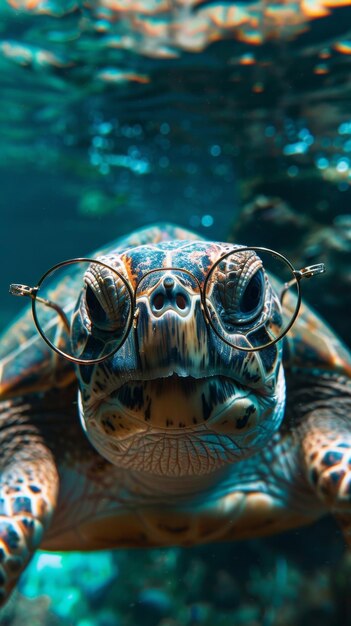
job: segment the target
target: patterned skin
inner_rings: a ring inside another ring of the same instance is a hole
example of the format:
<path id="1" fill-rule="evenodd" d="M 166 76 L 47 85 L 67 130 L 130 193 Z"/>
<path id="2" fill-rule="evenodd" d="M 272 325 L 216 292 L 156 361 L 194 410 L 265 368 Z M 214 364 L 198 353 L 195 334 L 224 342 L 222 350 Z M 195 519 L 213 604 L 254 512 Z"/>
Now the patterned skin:
<path id="1" fill-rule="evenodd" d="M 0 601 L 4 602 L 37 547 L 56 550 L 87 550 L 120 546 L 149 546 L 182 545 L 266 535 L 312 522 L 330 510 L 337 516 L 351 545 L 351 481 L 350 468 L 351 430 L 348 422 L 351 405 L 351 357 L 327 326 L 305 306 L 286 339 L 260 351 L 244 352 L 224 344 L 206 322 L 199 294 L 210 266 L 233 245 L 202 241 L 197 235 L 168 224 L 139 231 L 96 254 L 123 275 L 133 291 L 139 313 L 122 347 L 110 358 L 94 365 L 74 365 L 50 350 L 37 334 L 29 311 L 1 337 L 0 352 Z M 100 274 L 92 271 L 89 284 L 94 293 L 77 301 L 72 328 L 72 339 L 93 348 L 86 331 L 94 314 L 105 326 L 93 341 L 97 357 L 106 333 L 119 331 L 100 310 L 114 310 L 114 320 L 123 319 L 123 285 L 118 285 L 108 302 Z M 222 315 L 235 306 L 228 290 L 229 272 L 219 275 Z M 265 309 L 274 318 L 278 306 L 274 290 L 267 283 Z M 65 285 L 67 300 L 80 285 Z M 254 255 L 248 255 L 247 268 L 258 262 Z"/>

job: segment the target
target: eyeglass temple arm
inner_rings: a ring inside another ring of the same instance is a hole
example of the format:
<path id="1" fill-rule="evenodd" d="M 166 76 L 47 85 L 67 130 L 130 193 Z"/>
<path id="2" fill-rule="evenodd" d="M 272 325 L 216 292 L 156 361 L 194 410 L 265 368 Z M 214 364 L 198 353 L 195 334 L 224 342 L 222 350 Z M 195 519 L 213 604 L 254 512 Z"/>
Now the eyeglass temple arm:
<path id="1" fill-rule="evenodd" d="M 289 288 L 295 284 L 296 280 L 299 281 L 304 278 L 310 278 L 322 274 L 326 271 L 325 264 L 323 263 L 320 263 L 305 267 L 298 270 L 293 271 L 295 278 L 285 283 L 282 289 L 280 296 L 281 304 L 285 295 Z"/>
<path id="2" fill-rule="evenodd" d="M 9 290 L 10 294 L 15 296 L 28 297 L 41 303 L 51 308 L 57 312 L 61 318 L 67 331 L 71 330 L 70 329 L 70 325 L 67 317 L 63 310 L 60 306 L 53 302 L 49 300 L 42 298 L 37 295 L 38 287 L 31 287 L 26 285 L 18 284 L 11 284 Z"/>

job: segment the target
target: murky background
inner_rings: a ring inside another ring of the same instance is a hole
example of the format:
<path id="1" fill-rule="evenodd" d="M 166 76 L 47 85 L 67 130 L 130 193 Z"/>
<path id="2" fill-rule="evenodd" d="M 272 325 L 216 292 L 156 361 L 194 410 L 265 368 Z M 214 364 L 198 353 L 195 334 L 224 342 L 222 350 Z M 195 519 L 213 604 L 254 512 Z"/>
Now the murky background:
<path id="1" fill-rule="evenodd" d="M 346 0 L 322 0 L 245 2 L 178 0 L 3 0 L 0 4 L 0 200 L 1 328 L 11 321 L 22 303 L 6 294 L 10 281 L 33 284 L 51 264 L 85 254 L 120 235 L 153 221 L 170 220 L 191 228 L 210 238 L 270 246 L 289 256 L 295 264 L 324 260 L 328 269 L 324 279 L 302 285 L 306 296 L 351 346 L 349 314 L 351 303 L 351 9 Z M 120 551 L 89 555 L 38 555 L 0 619 L 2 625 L 30 624 L 89 626 L 185 626 L 197 624 L 227 626 L 319 626 L 351 623 L 351 559 L 343 554 L 343 542 L 333 520 L 325 520 L 315 526 L 270 539 L 223 546 L 215 545 L 188 550 Z"/>

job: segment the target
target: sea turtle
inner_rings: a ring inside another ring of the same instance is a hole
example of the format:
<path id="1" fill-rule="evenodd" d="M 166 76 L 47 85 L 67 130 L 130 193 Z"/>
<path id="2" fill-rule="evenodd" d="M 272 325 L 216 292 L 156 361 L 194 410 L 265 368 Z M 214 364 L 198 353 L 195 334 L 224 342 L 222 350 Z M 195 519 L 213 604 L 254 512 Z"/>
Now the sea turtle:
<path id="1" fill-rule="evenodd" d="M 336 336 L 309 308 L 302 306 L 298 319 L 283 340 L 266 342 L 267 336 L 282 323 L 274 278 L 267 278 L 257 251 L 223 243 L 207 241 L 193 233 L 172 225 L 160 225 L 139 230 L 93 255 L 105 265 L 89 264 L 83 282 L 74 275 L 76 265 L 66 267 L 68 279 L 53 284 L 52 291 L 63 298 L 66 313 L 71 319 L 68 333 L 61 318 L 48 333 L 60 351 L 70 351 L 69 342 L 79 345 L 78 354 L 96 363 L 72 362 L 51 349 L 37 333 L 29 309 L 2 335 L 0 349 L 0 598 L 4 602 L 38 545 L 47 550 L 94 550 L 99 548 L 180 545 L 262 536 L 312 522 L 330 510 L 337 516 L 351 544 L 351 426 L 351 356 Z M 232 262 L 231 252 L 245 250 L 237 263 Z M 257 350 L 256 341 L 267 347 Z M 122 335 L 119 346 L 113 342 Z"/>

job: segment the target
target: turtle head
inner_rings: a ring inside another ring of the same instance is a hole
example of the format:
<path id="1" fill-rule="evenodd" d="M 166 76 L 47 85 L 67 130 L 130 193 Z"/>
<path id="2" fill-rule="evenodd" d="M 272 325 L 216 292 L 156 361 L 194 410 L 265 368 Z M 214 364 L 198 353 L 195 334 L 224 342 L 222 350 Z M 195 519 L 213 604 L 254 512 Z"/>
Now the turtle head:
<path id="1" fill-rule="evenodd" d="M 178 476 L 208 474 L 227 464 L 246 458 L 266 445 L 280 425 L 284 412 L 285 389 L 279 342 L 257 351 L 248 350 L 268 329 L 269 324 L 279 324 L 280 303 L 255 252 L 248 252 L 236 267 L 225 261 L 209 276 L 212 264 L 234 246 L 218 243 L 177 241 L 141 246 L 102 259 L 118 271 L 130 287 L 130 294 L 124 281 L 108 275 L 108 270 L 90 278 L 82 294 L 75 318 L 76 332 L 81 325 L 89 328 L 90 338 L 102 352 L 109 342 L 120 341 L 120 347 L 107 359 L 93 365 L 77 365 L 80 390 L 79 402 L 82 424 L 93 446 L 106 458 L 117 466 L 165 476 Z"/>

